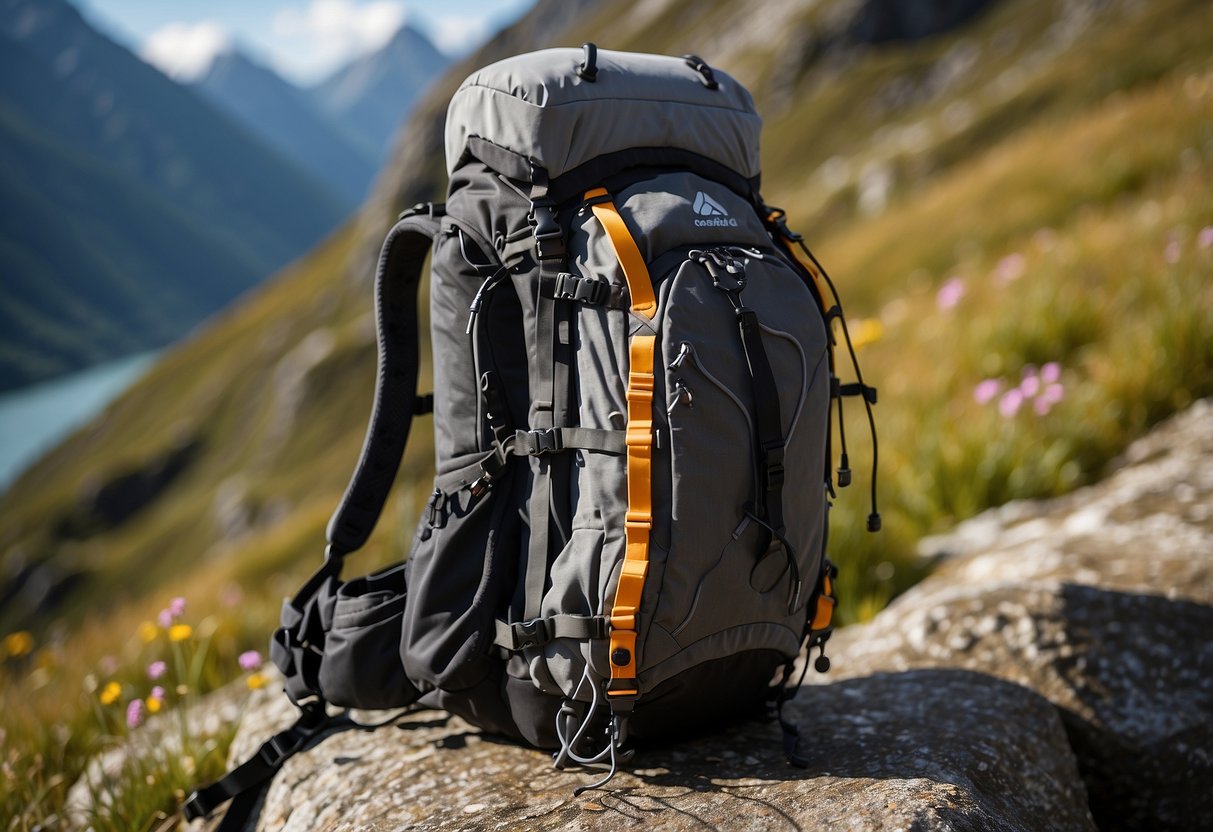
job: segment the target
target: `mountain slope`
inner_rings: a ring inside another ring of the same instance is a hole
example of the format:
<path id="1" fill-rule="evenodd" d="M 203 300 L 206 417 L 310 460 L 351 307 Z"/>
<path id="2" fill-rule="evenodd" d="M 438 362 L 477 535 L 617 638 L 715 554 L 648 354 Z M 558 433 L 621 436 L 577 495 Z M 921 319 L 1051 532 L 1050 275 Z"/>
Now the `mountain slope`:
<path id="1" fill-rule="evenodd" d="M 367 151 L 377 160 L 387 155 L 392 138 L 412 106 L 422 95 L 428 86 L 450 63 L 423 34 L 406 24 L 381 48 L 348 64 L 310 90 L 312 99 L 346 130 L 360 139 Z"/>
<path id="2" fill-rule="evenodd" d="M 1 0 L 0 5 L 0 111 L 3 115 L 6 189 L 0 227 L 6 273 L 0 303 L 6 326 L 0 340 L 0 390 L 135 349 L 162 345 L 307 248 L 339 220 L 349 205 L 189 92 L 96 32 L 64 0 Z"/>
<path id="3" fill-rule="evenodd" d="M 377 167 L 378 157 L 368 151 L 361 142 L 347 135 L 336 123 L 321 112 L 307 94 L 235 48 L 217 56 L 207 72 L 191 86 L 272 147 L 276 148 L 348 201 L 355 202 L 363 198 Z"/>
<path id="4" fill-rule="evenodd" d="M 864 4 L 763 5 L 767 18 L 732 3 L 637 3 L 625 10 L 550 1 L 443 78 L 410 119 L 397 154 L 358 221 L 168 358 L 102 417 L 36 466 L 0 502 L 0 567 L 6 574 L 0 626 L 73 614 L 91 599 L 137 598 L 183 585 L 204 596 L 231 579 L 260 580 L 281 573 L 283 588 L 317 561 L 324 523 L 356 459 L 374 378 L 372 318 L 366 268 L 395 212 L 441 188 L 441 119 L 451 89 L 471 67 L 526 48 L 579 44 L 591 30 L 602 33 L 601 46 L 700 52 L 751 84 L 767 121 L 765 193 L 811 235 L 847 298 L 869 380 L 881 388 L 882 494 L 886 531 L 877 539 L 863 536 L 863 495 L 845 495 L 832 514 L 831 539 L 842 563 L 848 615 L 864 616 L 913 579 L 912 543 L 923 532 L 1006 499 L 1057 493 L 1093 477 L 1133 437 L 1192 398 L 1213 393 L 1212 240 L 1199 229 L 1213 224 L 1213 50 L 1213 9 L 1195 0 L 1108 4 L 1093 18 L 1023 0 L 997 2 L 956 29 L 918 41 L 869 44 L 829 36 L 786 68 L 787 41 L 846 30 Z M 973 401 L 973 386 L 986 377 L 1008 386 L 1027 364 L 1061 363 L 1066 399 L 1047 416 L 1005 416 Z M 429 448 L 418 429 L 392 503 L 359 569 L 400 552 L 428 492 Z M 966 292 L 956 314 L 936 302 L 936 289 L 954 277 Z M 865 466 L 862 440 L 851 451 L 858 480 Z M 832 130 L 802 128 L 829 116 Z"/>

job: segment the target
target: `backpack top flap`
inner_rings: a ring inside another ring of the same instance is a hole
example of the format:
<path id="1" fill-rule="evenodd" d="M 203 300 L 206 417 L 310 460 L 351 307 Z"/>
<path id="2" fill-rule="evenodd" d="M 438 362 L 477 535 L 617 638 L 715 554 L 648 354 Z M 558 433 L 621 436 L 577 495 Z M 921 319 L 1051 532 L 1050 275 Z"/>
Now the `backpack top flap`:
<path id="1" fill-rule="evenodd" d="M 567 48 L 544 50 L 502 60 L 473 73 L 458 89 L 449 106 L 445 136 L 448 175 L 458 168 L 470 138 L 477 137 L 509 151 L 544 169 L 551 180 L 603 154 L 635 148 L 676 148 L 704 156 L 751 180 L 759 175 L 759 138 L 761 123 L 748 90 L 726 73 L 708 68 L 692 56 L 677 58 L 596 49 L 596 69 L 590 81 L 577 72 L 591 53 L 587 45 L 586 51 Z"/>

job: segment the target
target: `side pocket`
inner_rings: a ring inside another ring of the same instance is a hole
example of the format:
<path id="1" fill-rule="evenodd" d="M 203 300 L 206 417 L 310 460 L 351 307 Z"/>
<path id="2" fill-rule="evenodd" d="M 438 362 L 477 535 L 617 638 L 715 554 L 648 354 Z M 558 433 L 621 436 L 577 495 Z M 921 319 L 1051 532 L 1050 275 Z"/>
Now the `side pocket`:
<path id="1" fill-rule="evenodd" d="M 339 706 L 372 709 L 404 707 L 415 702 L 421 693 L 406 677 L 400 655 L 400 643 L 407 596 L 404 563 L 348 582 L 338 589 L 332 613 L 332 626 L 327 636 L 319 673 L 320 686 L 327 700 Z"/>

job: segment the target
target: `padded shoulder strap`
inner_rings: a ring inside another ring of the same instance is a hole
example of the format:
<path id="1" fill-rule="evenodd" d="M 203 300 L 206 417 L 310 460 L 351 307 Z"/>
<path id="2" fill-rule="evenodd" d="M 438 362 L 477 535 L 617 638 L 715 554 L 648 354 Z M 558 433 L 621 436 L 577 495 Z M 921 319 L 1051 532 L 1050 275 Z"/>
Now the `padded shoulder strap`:
<path id="1" fill-rule="evenodd" d="M 419 343 L 417 299 L 424 259 L 439 229 L 439 221 L 431 215 L 404 216 L 388 233 L 378 261 L 375 291 L 378 338 L 378 371 L 373 409 L 357 466 L 342 499 L 329 522 L 325 534 L 334 554 L 343 555 L 361 548 L 373 530 L 396 475 L 405 449 L 417 398 Z"/>

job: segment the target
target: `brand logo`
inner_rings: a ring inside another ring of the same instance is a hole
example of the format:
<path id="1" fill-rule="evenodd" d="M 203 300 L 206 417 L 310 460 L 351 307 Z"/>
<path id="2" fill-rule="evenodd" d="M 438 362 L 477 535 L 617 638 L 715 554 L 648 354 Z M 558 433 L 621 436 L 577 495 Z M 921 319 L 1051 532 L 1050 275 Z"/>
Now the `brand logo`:
<path id="1" fill-rule="evenodd" d="M 693 204 L 693 209 L 695 213 L 708 219 L 696 219 L 693 224 L 698 227 L 735 227 L 739 224 L 736 219 L 729 217 L 726 209 L 706 193 L 698 191 Z"/>

